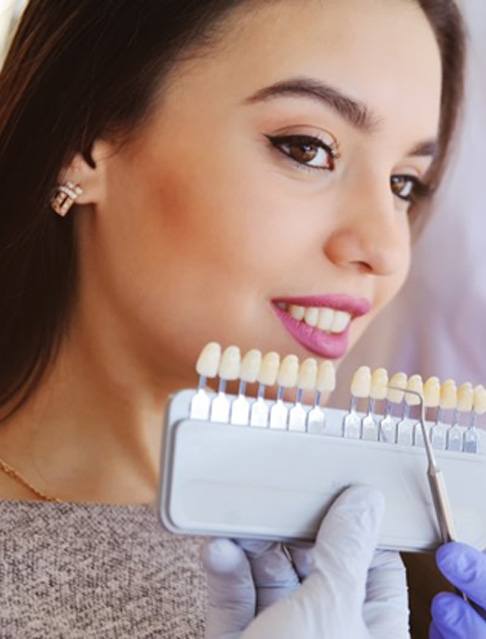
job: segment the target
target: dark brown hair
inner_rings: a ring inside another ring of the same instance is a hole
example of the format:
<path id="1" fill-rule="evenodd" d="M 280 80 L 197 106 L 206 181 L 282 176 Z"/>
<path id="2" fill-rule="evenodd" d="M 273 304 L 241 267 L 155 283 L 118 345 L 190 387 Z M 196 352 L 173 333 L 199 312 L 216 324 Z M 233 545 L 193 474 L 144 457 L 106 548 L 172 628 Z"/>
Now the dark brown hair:
<path id="1" fill-rule="evenodd" d="M 94 167 L 90 152 L 95 139 L 108 136 L 122 143 L 134 135 L 146 119 L 170 72 L 184 56 L 203 54 L 218 37 L 227 14 L 244 3 L 256 7 L 254 0 L 30 0 L 15 34 L 0 75 L 0 407 L 7 408 L 3 420 L 20 408 L 37 386 L 50 363 L 54 361 L 63 337 L 67 332 L 77 293 L 77 251 L 72 214 L 62 219 L 51 210 L 49 202 L 60 171 L 79 152 Z M 432 185 L 437 186 L 442 174 L 462 95 L 464 46 L 462 20 L 453 0 L 417 0 L 430 21 L 441 49 L 444 72 L 439 152 L 431 173 Z"/>

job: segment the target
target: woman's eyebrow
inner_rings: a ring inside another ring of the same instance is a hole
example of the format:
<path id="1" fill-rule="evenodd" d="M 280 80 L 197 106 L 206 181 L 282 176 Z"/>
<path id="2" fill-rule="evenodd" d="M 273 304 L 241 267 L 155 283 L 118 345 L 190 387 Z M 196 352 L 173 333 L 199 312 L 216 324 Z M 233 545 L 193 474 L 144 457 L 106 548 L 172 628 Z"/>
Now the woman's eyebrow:
<path id="1" fill-rule="evenodd" d="M 279 97 L 288 96 L 310 98 L 333 109 L 356 129 L 369 132 L 376 130 L 381 120 L 369 109 L 366 104 L 343 93 L 338 89 L 313 78 L 303 77 L 295 77 L 280 81 L 259 90 L 244 100 L 243 104 L 252 104 Z"/>
<path id="2" fill-rule="evenodd" d="M 311 99 L 332 108 L 336 112 L 356 129 L 370 133 L 376 131 L 379 127 L 381 120 L 366 104 L 344 93 L 338 89 L 317 79 L 303 76 L 299 76 L 276 82 L 259 90 L 245 99 L 242 104 L 252 104 L 280 97 L 290 96 Z M 419 157 L 434 156 L 437 150 L 437 140 L 430 139 L 416 145 L 407 155 Z"/>

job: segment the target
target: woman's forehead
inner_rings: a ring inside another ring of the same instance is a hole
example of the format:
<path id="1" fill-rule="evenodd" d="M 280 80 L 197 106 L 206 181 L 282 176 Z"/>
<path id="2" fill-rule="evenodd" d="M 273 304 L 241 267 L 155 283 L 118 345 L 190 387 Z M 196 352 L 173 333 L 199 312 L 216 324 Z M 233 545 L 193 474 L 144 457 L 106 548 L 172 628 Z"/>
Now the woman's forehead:
<path id="1" fill-rule="evenodd" d="M 204 100 L 205 107 L 219 110 L 246 105 L 252 96 L 268 87 L 299 77 L 336 89 L 364 106 L 373 121 L 383 124 L 385 130 L 400 121 L 404 129 L 410 128 L 417 142 L 435 137 L 440 117 L 441 71 L 440 51 L 431 27 L 419 4 L 411 0 L 311 0 L 299 1 L 279 0 L 271 3 L 262 3 L 255 12 L 244 11 L 245 6 L 255 6 L 255 3 L 245 3 L 232 16 L 220 41 L 208 55 L 197 58 L 175 72 L 170 87 L 181 116 L 184 105 L 193 110 L 196 100 Z M 272 100 L 273 112 L 284 103 Z M 271 100 L 264 100 L 259 105 L 269 104 Z"/>

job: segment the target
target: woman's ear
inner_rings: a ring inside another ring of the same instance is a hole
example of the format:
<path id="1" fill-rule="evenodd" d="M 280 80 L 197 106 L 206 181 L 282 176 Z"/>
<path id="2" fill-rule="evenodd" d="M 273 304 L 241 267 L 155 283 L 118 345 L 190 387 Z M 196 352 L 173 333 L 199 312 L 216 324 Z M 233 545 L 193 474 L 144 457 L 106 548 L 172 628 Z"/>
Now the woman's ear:
<path id="1" fill-rule="evenodd" d="M 76 199 L 76 204 L 94 204 L 104 200 L 106 189 L 106 164 L 107 160 L 113 153 L 113 147 L 105 141 L 96 140 L 91 149 L 90 155 L 92 159 L 91 164 L 88 160 L 82 153 L 76 153 L 69 164 L 60 171 L 58 178 L 58 184 L 62 185 L 70 182 L 81 187 L 82 193 Z"/>

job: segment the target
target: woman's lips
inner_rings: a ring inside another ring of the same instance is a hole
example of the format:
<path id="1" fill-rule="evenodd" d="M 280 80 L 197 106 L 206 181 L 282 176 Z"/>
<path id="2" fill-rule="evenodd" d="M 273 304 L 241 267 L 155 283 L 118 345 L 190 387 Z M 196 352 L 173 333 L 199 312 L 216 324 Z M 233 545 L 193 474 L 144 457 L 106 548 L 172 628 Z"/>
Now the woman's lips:
<path id="1" fill-rule="evenodd" d="M 354 298 L 344 295 L 327 295 L 325 296 L 303 296 L 288 298 L 278 298 L 271 300 L 274 310 L 284 326 L 296 341 L 314 354 L 327 359 L 337 359 L 343 357 L 348 347 L 350 323 L 354 318 L 366 314 L 371 308 L 371 303 L 365 298 Z M 309 323 L 319 325 L 309 325 L 303 318 L 304 313 Z"/>

